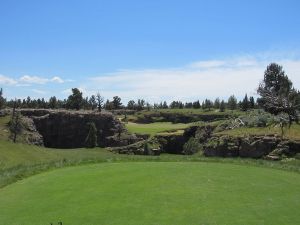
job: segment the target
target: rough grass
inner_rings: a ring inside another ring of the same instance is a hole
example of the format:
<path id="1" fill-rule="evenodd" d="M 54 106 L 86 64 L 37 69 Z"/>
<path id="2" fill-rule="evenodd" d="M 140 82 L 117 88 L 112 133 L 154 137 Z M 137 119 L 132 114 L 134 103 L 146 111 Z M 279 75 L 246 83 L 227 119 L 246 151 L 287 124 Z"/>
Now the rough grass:
<path id="1" fill-rule="evenodd" d="M 150 161 L 169 162 L 215 162 L 236 164 L 243 165 L 252 165 L 262 167 L 267 167 L 299 172 L 300 172 L 300 160 L 294 159 L 288 159 L 283 161 L 277 162 L 262 160 L 231 158 L 210 158 L 204 157 L 200 154 L 197 154 L 189 156 L 184 155 L 164 154 L 157 156 L 145 156 L 131 155 L 115 154 L 105 149 L 98 148 L 90 149 L 70 149 L 66 150 L 60 149 L 50 149 L 24 144 L 15 144 L 5 141 L 0 141 L 0 188 L 21 179 L 23 179 L 32 175 L 57 168 L 93 163 L 110 162 L 146 162 Z"/>
<path id="2" fill-rule="evenodd" d="M 55 223 L 61 221 L 65 224 L 79 225 L 86 224 L 158 224 L 171 225 L 192 224 L 243 224 L 252 225 L 263 224 L 267 225 L 300 224 L 300 215 L 298 211 L 300 204 L 300 174 L 255 167 L 216 163 L 192 163 L 180 162 L 158 163 L 140 162 L 142 163 L 109 163 L 66 168 L 45 173 L 29 178 L 8 186 L 0 190 L 0 206 L 1 224 L 18 225 L 37 225 Z"/>
<path id="3" fill-rule="evenodd" d="M 224 112 L 220 112 L 219 110 L 212 108 L 210 110 L 206 109 L 204 110 L 200 108 L 201 109 L 197 109 L 191 108 L 192 109 L 184 108 L 182 109 L 154 109 L 147 111 L 146 109 L 138 113 L 143 114 L 151 114 L 154 112 L 174 113 L 187 114 L 201 114 L 199 115 L 205 114 L 203 115 L 212 114 L 225 114 L 240 115 L 241 115 L 246 113 L 239 110 L 227 110 Z"/>
<path id="4" fill-rule="evenodd" d="M 52 162 L 66 160 L 70 160 L 74 161 L 76 160 L 93 159 L 100 158 L 113 155 L 112 153 L 100 148 L 87 149 L 83 148 L 75 149 L 56 149 L 46 148 L 30 145 L 19 143 L 14 143 L 7 141 L 0 141 L 0 170 L 3 169 L 14 167 L 21 165 L 27 166 Z"/>
<path id="5" fill-rule="evenodd" d="M 153 136 L 156 134 L 168 131 L 175 131 L 184 129 L 190 126 L 191 124 L 176 123 L 176 124 L 169 122 L 158 122 L 147 124 L 141 124 L 129 122 L 125 124 L 127 129 L 129 130 L 129 132 L 140 134 L 148 134 L 152 136 Z"/>
<path id="6" fill-rule="evenodd" d="M 6 116 L 4 117 L 0 117 L 0 140 L 7 140 L 9 137 L 9 130 L 7 126 L 7 125 L 10 120 L 10 116 Z"/>
<path id="7" fill-rule="evenodd" d="M 238 117 L 238 116 L 246 114 L 246 112 L 242 112 L 238 110 L 228 110 L 224 112 L 219 112 L 219 110 L 213 109 L 209 110 L 197 109 L 154 109 L 150 110 L 145 110 L 139 111 L 131 115 L 127 115 L 126 118 L 127 121 L 136 122 L 142 120 L 143 117 L 150 117 L 152 118 L 152 122 L 165 122 L 166 118 L 160 114 L 167 114 L 171 115 L 174 114 L 185 116 L 196 117 L 191 120 L 193 121 L 197 121 L 197 116 L 206 115 L 217 115 L 215 116 L 223 115 L 231 117 Z M 125 117 L 124 115 L 120 115 L 119 118 L 124 121 Z"/>
<path id="8" fill-rule="evenodd" d="M 278 127 L 271 126 L 269 127 L 253 127 L 251 128 L 247 127 L 243 127 L 230 130 L 223 131 L 218 133 L 219 134 L 226 134 L 231 136 L 235 136 L 242 137 L 249 135 L 267 135 L 274 134 L 280 136 L 281 136 L 281 129 Z M 298 124 L 294 124 L 290 127 L 292 128 L 288 128 L 284 129 L 284 137 L 289 139 L 296 140 L 300 140 L 300 125 Z"/>

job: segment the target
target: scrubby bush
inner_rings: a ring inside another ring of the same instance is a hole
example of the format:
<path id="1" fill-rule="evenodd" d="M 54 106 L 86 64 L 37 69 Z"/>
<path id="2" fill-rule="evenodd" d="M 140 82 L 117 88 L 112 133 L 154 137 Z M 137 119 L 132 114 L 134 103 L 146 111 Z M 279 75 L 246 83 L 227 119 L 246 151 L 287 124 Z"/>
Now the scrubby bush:
<path id="1" fill-rule="evenodd" d="M 214 128 L 213 127 L 208 125 L 209 126 L 199 127 L 197 130 L 195 134 L 195 137 L 200 143 L 204 143 L 208 139 L 210 138 Z"/>
<path id="2" fill-rule="evenodd" d="M 273 115 L 264 111 L 260 110 L 256 111 L 253 111 L 250 113 L 246 115 L 239 116 L 239 117 L 231 121 L 231 125 L 228 126 L 229 129 L 231 129 L 243 126 L 248 127 L 266 127 L 272 124 L 276 123 L 276 117 Z"/>
<path id="3" fill-rule="evenodd" d="M 196 138 L 192 137 L 184 144 L 183 149 L 183 154 L 187 155 L 191 155 L 195 153 L 196 153 L 202 149 L 202 147 L 198 140 Z"/>

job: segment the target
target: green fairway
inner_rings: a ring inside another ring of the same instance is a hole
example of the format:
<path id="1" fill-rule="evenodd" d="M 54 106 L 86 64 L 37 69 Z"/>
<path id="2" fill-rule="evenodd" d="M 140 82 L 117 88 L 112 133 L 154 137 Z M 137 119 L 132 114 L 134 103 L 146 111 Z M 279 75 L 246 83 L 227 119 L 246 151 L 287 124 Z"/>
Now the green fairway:
<path id="1" fill-rule="evenodd" d="M 129 122 L 129 123 L 126 124 L 126 127 L 129 131 L 133 133 L 144 134 L 154 135 L 162 132 L 169 131 L 174 131 L 182 129 L 184 129 L 190 126 L 190 124 L 176 123 L 176 124 L 169 122 L 158 122 L 147 124 L 141 124 Z"/>
<path id="2" fill-rule="evenodd" d="M 216 163 L 160 162 L 148 162 L 130 163 L 106 163 L 66 168 L 43 173 L 15 183 L 0 189 L 0 225 L 45 225 L 62 221 L 64 225 L 133 224 L 179 224 L 220 224 L 224 225 L 245 224 L 250 225 L 265 224 L 276 225 L 300 223 L 300 175 L 295 173 L 265 168 Z"/>

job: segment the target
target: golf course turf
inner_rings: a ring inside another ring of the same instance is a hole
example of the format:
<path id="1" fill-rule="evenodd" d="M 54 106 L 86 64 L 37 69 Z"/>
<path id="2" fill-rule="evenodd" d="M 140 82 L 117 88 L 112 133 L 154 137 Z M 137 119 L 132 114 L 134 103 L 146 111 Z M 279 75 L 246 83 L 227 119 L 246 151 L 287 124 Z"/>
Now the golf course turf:
<path id="1" fill-rule="evenodd" d="M 123 162 L 119 163 L 104 163 L 64 168 L 42 173 L 17 182 L 0 189 L 0 225 L 47 225 L 51 223 L 56 224 L 60 221 L 65 225 L 134 224 L 208 224 L 226 224 L 230 225 L 239 224 L 268 224 L 272 225 L 293 224 L 300 224 L 300 175 L 296 173 L 273 169 L 242 165 L 242 166 L 230 164 L 197 162 Z"/>

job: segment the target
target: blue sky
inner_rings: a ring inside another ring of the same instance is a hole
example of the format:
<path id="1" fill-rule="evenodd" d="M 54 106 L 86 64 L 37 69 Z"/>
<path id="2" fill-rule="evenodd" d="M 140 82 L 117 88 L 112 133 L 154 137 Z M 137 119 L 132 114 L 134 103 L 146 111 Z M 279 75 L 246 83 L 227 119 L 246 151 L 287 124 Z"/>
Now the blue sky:
<path id="1" fill-rule="evenodd" d="M 290 0 L 217 1 L 213 0 L 200 1 L 192 0 L 179 1 L 159 0 L 146 1 L 138 0 L 118 0 L 103 1 L 99 0 L 71 1 L 58 0 L 44 1 L 0 0 L 0 84 L 7 98 L 32 96 L 49 98 L 52 94 L 64 99 L 72 87 L 80 87 L 86 96 L 100 91 L 107 99 L 119 94 L 125 101 L 142 97 L 149 101 L 199 99 L 220 97 L 227 98 L 231 93 L 241 97 L 244 93 L 253 94 L 267 64 L 273 61 L 281 63 L 296 87 L 300 87 L 299 71 L 300 65 L 300 18 L 299 13 L 300 1 Z"/>

